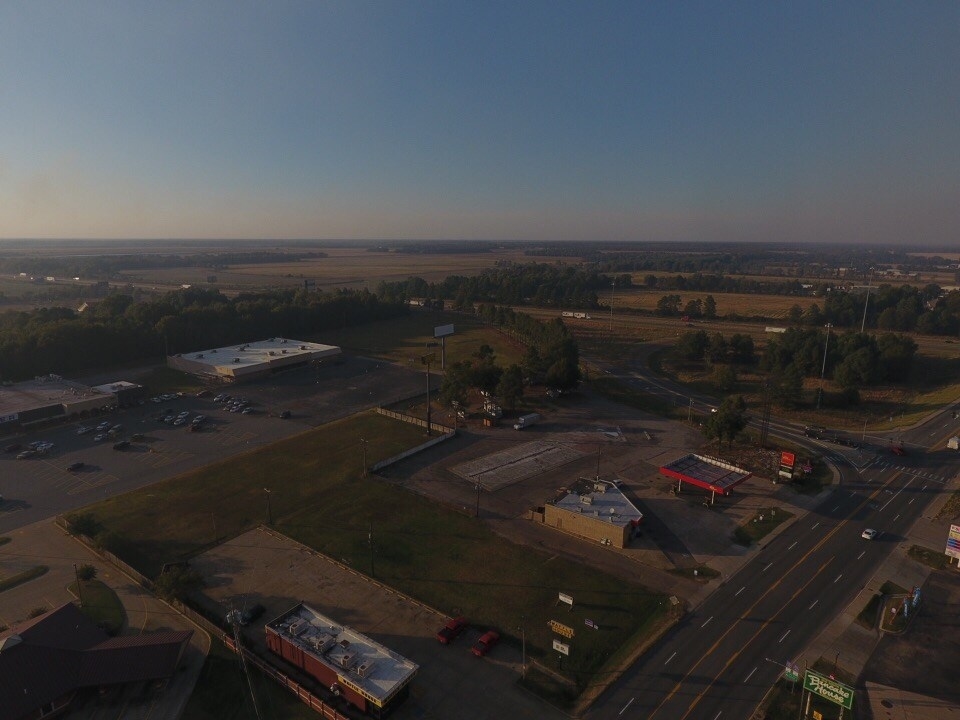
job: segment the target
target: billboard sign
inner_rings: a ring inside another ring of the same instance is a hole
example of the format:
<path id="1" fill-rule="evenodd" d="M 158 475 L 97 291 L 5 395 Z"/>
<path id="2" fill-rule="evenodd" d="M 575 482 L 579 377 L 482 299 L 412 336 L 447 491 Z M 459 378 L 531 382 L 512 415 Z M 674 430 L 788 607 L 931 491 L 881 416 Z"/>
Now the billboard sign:
<path id="1" fill-rule="evenodd" d="M 946 545 L 945 554 L 952 557 L 960 559 L 960 525 L 951 525 Z"/>
<path id="2" fill-rule="evenodd" d="M 841 706 L 846 709 L 852 709 L 854 690 L 850 687 L 812 671 L 807 670 L 804 677 L 804 689 L 822 698 Z"/>
<path id="3" fill-rule="evenodd" d="M 781 454 L 781 458 L 780 462 L 781 466 L 789 468 L 793 468 L 795 464 L 796 460 L 795 454 L 791 452 L 783 451 Z"/>
<path id="4" fill-rule="evenodd" d="M 434 338 L 440 338 L 445 337 L 454 334 L 454 324 L 447 324 L 449 325 L 436 326 L 434 329 Z"/>
<path id="5" fill-rule="evenodd" d="M 558 593 L 558 602 L 566 604 L 572 607 L 573 603 L 573 598 L 571 595 L 563 593 Z"/>

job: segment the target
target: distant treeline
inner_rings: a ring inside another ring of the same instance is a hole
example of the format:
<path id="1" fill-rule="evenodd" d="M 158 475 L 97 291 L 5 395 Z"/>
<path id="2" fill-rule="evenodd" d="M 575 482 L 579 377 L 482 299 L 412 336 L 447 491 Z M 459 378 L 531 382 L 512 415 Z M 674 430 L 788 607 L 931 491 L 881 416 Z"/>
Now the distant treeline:
<path id="1" fill-rule="evenodd" d="M 231 300 L 214 290 L 190 288 L 139 301 L 128 295 L 113 293 L 81 313 L 63 307 L 0 314 L 0 378 L 17 380 L 48 373 L 69 374 L 131 362 L 156 360 L 163 355 L 233 344 L 257 338 L 281 335 L 307 339 L 322 331 L 398 316 L 409 311 L 405 304 L 381 299 L 366 290 L 329 293 L 299 289 L 242 294 Z"/>
<path id="2" fill-rule="evenodd" d="M 232 264 L 258 264 L 291 262 L 328 257 L 324 252 L 304 252 L 290 253 L 270 251 L 240 251 L 236 252 L 185 254 L 129 254 L 63 257 L 17 257 L 0 259 L 0 273 L 26 273 L 34 276 L 75 277 L 108 279 L 125 270 L 188 267 L 205 267 L 213 269 L 221 269 Z"/>
<path id="3" fill-rule="evenodd" d="M 614 278 L 593 270 L 586 270 L 570 266 L 549 264 L 518 264 L 506 262 L 475 276 L 451 276 L 440 282 L 430 283 L 416 276 L 400 282 L 382 282 L 376 290 L 380 296 L 391 300 L 404 301 L 414 298 L 447 301 L 457 310 L 468 309 L 479 303 L 503 305 L 529 305 L 547 307 L 568 308 L 572 307 L 599 308 L 598 292 L 604 289 L 612 289 Z M 629 274 L 616 278 L 617 288 L 631 287 L 632 283 Z"/>

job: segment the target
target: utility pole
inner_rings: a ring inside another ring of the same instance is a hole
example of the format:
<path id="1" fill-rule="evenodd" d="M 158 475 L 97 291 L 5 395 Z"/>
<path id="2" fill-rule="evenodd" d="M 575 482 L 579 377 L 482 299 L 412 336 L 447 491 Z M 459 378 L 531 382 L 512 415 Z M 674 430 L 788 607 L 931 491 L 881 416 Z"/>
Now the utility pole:
<path id="1" fill-rule="evenodd" d="M 75 572 L 76 583 L 77 585 L 78 598 L 80 602 L 80 607 L 83 608 L 83 603 L 81 582 L 79 576 L 77 565 L 74 563 L 73 565 Z"/>
<path id="2" fill-rule="evenodd" d="M 476 482 L 476 496 L 475 517 L 479 518 L 480 498 L 481 484 L 479 475 Z"/>
<path id="3" fill-rule="evenodd" d="M 823 393 L 823 387 L 826 363 L 827 363 L 827 356 L 829 344 L 831 327 L 833 327 L 831 323 L 827 323 L 825 326 L 827 330 L 827 334 L 825 344 L 824 354 L 821 373 L 820 384 L 817 401 L 817 410 L 820 410 Z"/>
<path id="4" fill-rule="evenodd" d="M 271 490 L 264 488 L 264 492 L 266 493 L 267 515 L 268 525 L 272 526 L 273 522 L 272 518 L 271 495 Z"/>
<path id="5" fill-rule="evenodd" d="M 871 272 L 866 291 L 866 295 L 863 316 L 861 326 L 861 335 L 864 331 L 869 299 L 869 295 L 871 287 L 873 268 L 871 268 Z"/>
<path id="6" fill-rule="evenodd" d="M 373 528 L 372 519 L 369 524 L 368 535 L 368 543 L 370 551 L 370 555 L 371 577 L 375 577 L 374 558 Z"/>
<path id="7" fill-rule="evenodd" d="M 426 366 L 426 412 L 427 434 L 429 437 L 431 434 L 431 416 L 430 393 L 430 364 L 435 358 L 435 353 L 429 353 L 421 356 L 421 362 Z"/>
<path id="8" fill-rule="evenodd" d="M 610 309 L 610 325 L 609 329 L 612 336 L 613 330 L 613 304 L 615 287 L 616 279 L 614 278 L 612 282 L 611 288 Z"/>
<path id="9" fill-rule="evenodd" d="M 363 438 L 361 438 L 360 443 L 361 443 L 362 459 L 362 477 L 367 478 L 367 457 L 366 453 L 367 441 Z"/>

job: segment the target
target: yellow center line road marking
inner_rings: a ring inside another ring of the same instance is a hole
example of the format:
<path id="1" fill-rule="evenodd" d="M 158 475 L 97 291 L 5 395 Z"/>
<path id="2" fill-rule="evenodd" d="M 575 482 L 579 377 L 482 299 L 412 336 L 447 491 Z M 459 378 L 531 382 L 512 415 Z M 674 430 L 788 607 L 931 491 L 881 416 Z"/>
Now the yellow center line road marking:
<path id="1" fill-rule="evenodd" d="M 752 612 L 766 597 L 778 587 L 780 583 L 826 543 L 853 517 L 862 509 L 875 499 L 877 495 L 902 473 L 894 473 L 884 484 L 877 489 L 854 509 L 816 544 L 812 547 L 801 557 L 749 607 L 739 620 L 733 623 L 710 648 L 706 651 L 654 709 L 646 720 L 652 720 L 663 706 L 670 701 L 682 686 L 705 659 L 714 652 L 721 642 L 736 628 L 737 624 Z M 779 616 L 780 610 L 767 620 L 767 623 Z M 735 659 L 750 643 L 743 644 Z M 719 673 L 711 682 L 707 689 L 715 683 L 719 676 Z"/>

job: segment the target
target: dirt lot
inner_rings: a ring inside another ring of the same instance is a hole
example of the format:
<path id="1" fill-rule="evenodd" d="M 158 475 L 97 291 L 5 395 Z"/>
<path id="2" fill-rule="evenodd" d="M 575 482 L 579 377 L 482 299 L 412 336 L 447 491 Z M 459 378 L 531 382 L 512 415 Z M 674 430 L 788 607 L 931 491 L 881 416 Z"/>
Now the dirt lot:
<path id="1" fill-rule="evenodd" d="M 960 573 L 953 571 L 934 571 L 922 589 L 923 600 L 919 611 L 909 629 L 901 635 L 886 635 L 880 642 L 863 671 L 859 683 L 872 682 L 899 688 L 960 704 L 960 695 L 956 683 L 956 670 L 960 665 L 960 633 L 954 631 L 960 624 L 957 610 L 960 606 Z"/>

